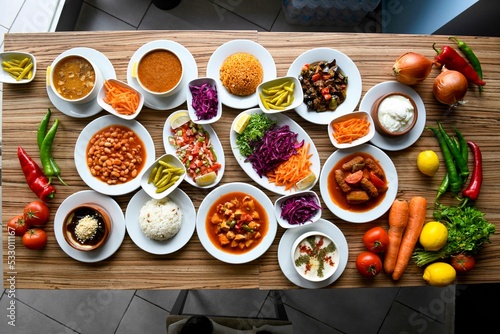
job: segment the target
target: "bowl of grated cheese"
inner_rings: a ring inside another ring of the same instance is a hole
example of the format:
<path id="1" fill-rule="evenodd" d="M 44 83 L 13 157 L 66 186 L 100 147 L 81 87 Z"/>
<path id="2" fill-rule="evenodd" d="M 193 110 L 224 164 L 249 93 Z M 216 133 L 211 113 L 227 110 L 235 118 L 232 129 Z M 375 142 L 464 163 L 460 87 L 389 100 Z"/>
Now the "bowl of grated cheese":
<path id="1" fill-rule="evenodd" d="M 67 243 L 72 247 L 81 251 L 92 251 L 101 247 L 107 240 L 111 230 L 112 224 L 111 220 L 105 209 L 98 205 L 90 203 L 86 203 L 76 207 L 70 211 L 67 214 L 62 225 L 63 235 Z"/>

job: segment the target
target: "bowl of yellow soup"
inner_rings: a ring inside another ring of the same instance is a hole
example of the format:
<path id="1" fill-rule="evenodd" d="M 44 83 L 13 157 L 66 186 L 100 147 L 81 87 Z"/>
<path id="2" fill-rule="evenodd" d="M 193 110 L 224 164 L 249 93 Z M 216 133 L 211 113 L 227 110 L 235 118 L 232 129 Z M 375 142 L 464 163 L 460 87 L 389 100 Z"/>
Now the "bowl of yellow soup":
<path id="1" fill-rule="evenodd" d="M 95 98 L 103 82 L 103 78 L 99 69 L 89 58 L 76 54 L 70 54 L 58 59 L 56 59 L 48 69 L 47 81 L 53 92 L 62 100 L 72 103 L 86 103 Z"/>

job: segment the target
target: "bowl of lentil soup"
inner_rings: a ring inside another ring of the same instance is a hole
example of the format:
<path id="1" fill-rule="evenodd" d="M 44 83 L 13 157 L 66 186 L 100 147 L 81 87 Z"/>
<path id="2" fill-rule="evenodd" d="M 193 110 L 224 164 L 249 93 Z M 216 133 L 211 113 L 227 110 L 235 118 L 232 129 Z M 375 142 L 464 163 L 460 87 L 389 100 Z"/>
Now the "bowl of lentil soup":
<path id="1" fill-rule="evenodd" d="M 70 53 L 61 58 L 57 58 L 47 69 L 47 84 L 58 98 L 69 103 L 80 104 L 87 103 L 95 98 L 103 82 L 103 77 L 99 68 L 92 60 L 85 56 L 75 53 Z"/>
<path id="2" fill-rule="evenodd" d="M 132 192 L 140 187 L 141 178 L 147 167 L 155 161 L 155 147 L 151 136 L 145 127 L 136 120 L 125 120 L 113 115 L 107 115 L 96 119 L 87 125 L 80 134 L 75 145 L 75 165 L 80 176 L 87 185 L 94 190 L 107 195 L 122 195 Z"/>
<path id="3" fill-rule="evenodd" d="M 160 96 L 169 96 L 178 92 L 183 76 L 183 65 L 181 60 L 176 53 L 171 50 L 164 48 L 156 48 L 145 53 L 133 67 L 135 68 L 132 76 L 136 78 L 140 86 L 149 94 Z"/>

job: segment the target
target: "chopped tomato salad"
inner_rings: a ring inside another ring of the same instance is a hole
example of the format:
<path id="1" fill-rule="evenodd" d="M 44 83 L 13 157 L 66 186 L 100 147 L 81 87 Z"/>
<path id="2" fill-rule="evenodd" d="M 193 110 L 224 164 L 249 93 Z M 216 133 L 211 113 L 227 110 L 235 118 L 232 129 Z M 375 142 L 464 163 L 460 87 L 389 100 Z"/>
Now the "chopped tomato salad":
<path id="1" fill-rule="evenodd" d="M 175 147 L 177 156 L 182 162 L 186 168 L 187 172 L 187 175 L 193 178 L 213 172 L 218 173 L 222 166 L 218 161 L 211 142 L 209 134 L 205 131 L 201 125 L 198 125 L 191 121 L 186 123 L 175 129 L 171 129 L 173 135 L 169 137 L 169 143 Z"/>

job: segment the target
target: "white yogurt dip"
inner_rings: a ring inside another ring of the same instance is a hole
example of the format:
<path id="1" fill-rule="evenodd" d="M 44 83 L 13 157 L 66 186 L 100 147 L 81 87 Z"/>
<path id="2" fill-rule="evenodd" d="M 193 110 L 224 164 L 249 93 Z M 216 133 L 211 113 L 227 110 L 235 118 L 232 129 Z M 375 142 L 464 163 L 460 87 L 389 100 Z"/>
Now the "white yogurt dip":
<path id="1" fill-rule="evenodd" d="M 386 98 L 380 103 L 378 111 L 378 117 L 381 125 L 389 131 L 395 133 L 404 131 L 412 124 L 415 113 L 414 107 L 409 99 L 401 95 L 393 95 Z"/>

